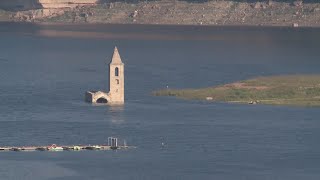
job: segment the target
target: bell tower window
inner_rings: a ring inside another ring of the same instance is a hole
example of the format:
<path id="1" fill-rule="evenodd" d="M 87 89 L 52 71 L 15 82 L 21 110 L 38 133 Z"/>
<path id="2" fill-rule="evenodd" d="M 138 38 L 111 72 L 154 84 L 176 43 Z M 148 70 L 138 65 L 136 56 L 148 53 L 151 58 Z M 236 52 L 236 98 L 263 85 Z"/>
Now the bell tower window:
<path id="1" fill-rule="evenodd" d="M 119 76 L 119 68 L 117 66 L 115 69 L 115 76 Z"/>

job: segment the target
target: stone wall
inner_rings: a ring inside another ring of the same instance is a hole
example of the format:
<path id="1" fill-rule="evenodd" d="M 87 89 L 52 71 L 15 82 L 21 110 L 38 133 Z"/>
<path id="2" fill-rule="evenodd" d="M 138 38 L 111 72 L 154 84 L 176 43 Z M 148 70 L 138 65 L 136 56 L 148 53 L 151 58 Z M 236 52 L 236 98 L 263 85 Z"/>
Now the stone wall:
<path id="1" fill-rule="evenodd" d="M 0 7 L 1 9 L 20 10 L 44 8 L 47 9 L 67 8 L 72 8 L 77 6 L 92 5 L 96 4 L 100 0 L 0 0 Z"/>
<path id="2" fill-rule="evenodd" d="M 39 0 L 39 1 L 43 8 L 71 8 L 81 5 L 79 6 L 88 5 L 93 5 L 97 3 L 98 3 L 99 0 Z"/>

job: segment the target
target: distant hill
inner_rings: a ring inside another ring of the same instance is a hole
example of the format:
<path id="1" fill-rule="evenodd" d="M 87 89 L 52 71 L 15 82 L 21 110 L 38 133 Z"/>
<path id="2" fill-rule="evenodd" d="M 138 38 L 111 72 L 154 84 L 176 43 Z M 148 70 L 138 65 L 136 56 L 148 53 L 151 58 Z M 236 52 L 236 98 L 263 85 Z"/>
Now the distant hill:
<path id="1" fill-rule="evenodd" d="M 213 0 L 188 0 L 184 1 L 180 0 L 86 0 L 0 0 L 0 22 L 1 21 L 35 22 L 56 23 L 85 23 L 140 24 L 156 24 L 209 25 L 235 25 L 240 26 L 244 25 L 255 26 L 267 26 L 320 27 L 320 1 L 310 0 Z M 1 10 L 6 8 L 6 11 Z"/>

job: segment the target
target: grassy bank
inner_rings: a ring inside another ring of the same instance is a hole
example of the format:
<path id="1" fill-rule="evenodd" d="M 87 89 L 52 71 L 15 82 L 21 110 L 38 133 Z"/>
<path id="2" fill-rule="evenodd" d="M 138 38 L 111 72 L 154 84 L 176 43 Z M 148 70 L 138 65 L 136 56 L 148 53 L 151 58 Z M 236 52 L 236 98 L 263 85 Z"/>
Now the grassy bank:
<path id="1" fill-rule="evenodd" d="M 3 21 L 10 21 L 10 14 L 11 16 L 10 12 L 2 10 L 1 8 L 0 11 L 0 22 Z"/>
<path id="2" fill-rule="evenodd" d="M 173 96 L 186 99 L 229 102 L 238 103 L 247 103 L 254 104 L 259 103 L 263 104 L 286 105 L 309 106 L 320 106 L 320 75 L 292 75 L 288 76 L 282 76 L 262 77 L 233 83 L 219 86 L 199 89 L 164 89 L 153 92 L 154 95 L 159 96 Z"/>

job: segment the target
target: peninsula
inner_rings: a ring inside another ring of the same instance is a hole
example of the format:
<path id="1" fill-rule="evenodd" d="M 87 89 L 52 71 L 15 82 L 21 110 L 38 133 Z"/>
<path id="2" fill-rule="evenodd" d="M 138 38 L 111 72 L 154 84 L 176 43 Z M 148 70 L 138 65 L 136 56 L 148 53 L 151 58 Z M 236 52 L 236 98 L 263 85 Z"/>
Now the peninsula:
<path id="1" fill-rule="evenodd" d="M 261 77 L 232 83 L 219 86 L 197 89 L 165 89 L 152 92 L 156 96 L 173 96 L 185 99 L 198 100 L 215 101 L 235 103 L 261 104 L 282 105 L 305 106 L 320 106 L 320 75 L 287 75 L 283 76 L 279 76 Z"/>

